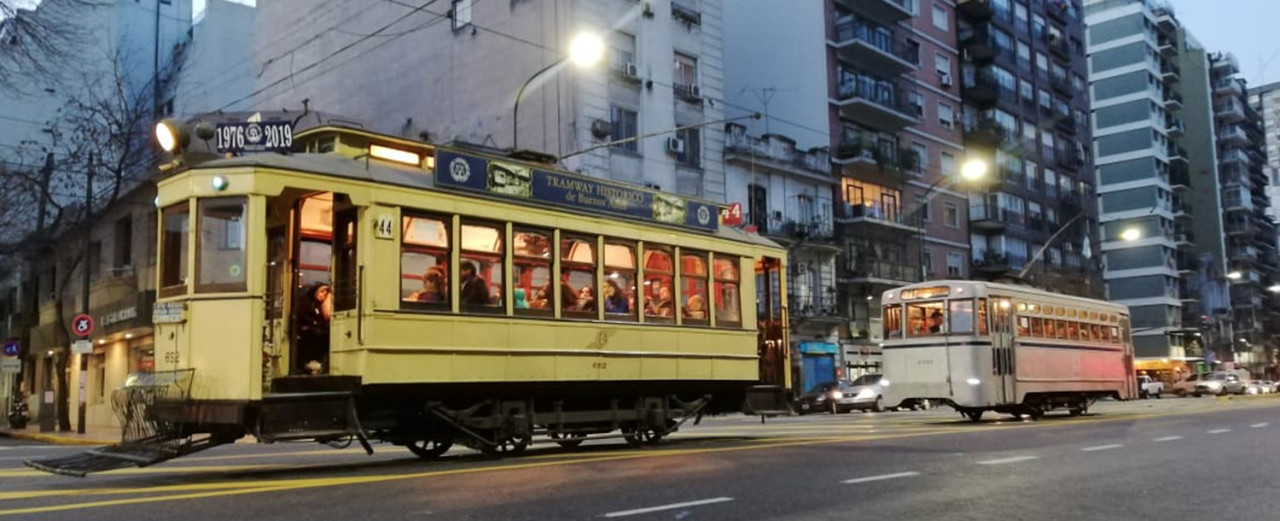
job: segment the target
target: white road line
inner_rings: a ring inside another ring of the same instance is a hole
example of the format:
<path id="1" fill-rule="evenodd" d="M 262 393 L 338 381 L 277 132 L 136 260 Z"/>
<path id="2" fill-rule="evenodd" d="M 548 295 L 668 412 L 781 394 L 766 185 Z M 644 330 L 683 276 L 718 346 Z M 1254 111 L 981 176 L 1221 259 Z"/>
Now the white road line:
<path id="1" fill-rule="evenodd" d="M 1017 456 L 1013 457 L 977 462 L 981 465 L 996 465 L 1014 463 L 1038 459 L 1038 456 Z"/>
<path id="2" fill-rule="evenodd" d="M 1081 451 L 1087 452 L 1107 450 L 1119 448 L 1124 446 L 1120 444 L 1110 444 L 1108 445 L 1104 445 L 1082 448 Z"/>
<path id="3" fill-rule="evenodd" d="M 841 482 L 845 484 L 853 484 L 878 481 L 908 477 L 920 475 L 920 472 L 912 471 L 904 472 L 850 479 Z"/>
<path id="4" fill-rule="evenodd" d="M 700 500 L 638 509 L 614 512 L 603 514 L 607 518 L 612 518 L 629 516 L 668 510 L 726 502 L 734 500 L 732 498 L 724 497 Z"/>
<path id="5" fill-rule="evenodd" d="M 1153 441 L 1158 442 L 1162 442 L 1178 440 L 1183 439 L 1183 436 L 1169 436 L 1158 438 L 1153 439 Z"/>
<path id="6" fill-rule="evenodd" d="M 1260 428 L 1268 426 L 1270 424 L 1267 422 L 1263 422 L 1261 423 L 1257 423 L 1250 426 L 1252 428 Z"/>
<path id="7" fill-rule="evenodd" d="M 1227 428 L 1223 428 L 1221 429 L 1215 429 L 1207 431 L 1208 434 L 1217 434 L 1229 432 L 1232 430 Z"/>

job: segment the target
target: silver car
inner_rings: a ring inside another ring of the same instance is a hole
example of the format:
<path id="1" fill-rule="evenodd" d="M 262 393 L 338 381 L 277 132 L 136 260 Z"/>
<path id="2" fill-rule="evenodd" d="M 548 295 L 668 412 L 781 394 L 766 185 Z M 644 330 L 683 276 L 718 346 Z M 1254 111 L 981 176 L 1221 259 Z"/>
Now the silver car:
<path id="1" fill-rule="evenodd" d="M 1197 395 L 1202 394 L 1224 395 L 1229 394 L 1245 394 L 1247 386 L 1247 382 L 1234 373 L 1224 372 L 1214 372 L 1202 377 L 1195 387 L 1195 392 Z"/>
<path id="2" fill-rule="evenodd" d="M 885 410 L 882 396 L 884 387 L 890 385 L 889 381 L 884 379 L 882 374 L 865 374 L 852 381 L 848 391 L 853 397 L 852 408 L 881 412 Z"/>

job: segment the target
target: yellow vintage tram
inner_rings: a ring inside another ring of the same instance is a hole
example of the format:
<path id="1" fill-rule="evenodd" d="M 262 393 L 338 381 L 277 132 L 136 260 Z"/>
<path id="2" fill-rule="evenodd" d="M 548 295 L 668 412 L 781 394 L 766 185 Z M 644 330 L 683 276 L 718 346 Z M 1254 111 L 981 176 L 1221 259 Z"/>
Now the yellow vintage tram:
<path id="1" fill-rule="evenodd" d="M 38 468 L 73 475 L 131 465 L 147 465 L 251 435 L 261 442 L 306 439 L 328 442 L 380 440 L 405 446 L 424 459 L 439 456 L 457 442 L 488 453 L 519 453 L 538 435 L 571 447 L 590 437 L 623 436 L 631 444 L 655 443 L 692 416 L 734 410 L 762 413 L 784 409 L 790 384 L 785 311 L 784 249 L 757 235 L 722 226 L 716 204 L 573 174 L 540 162 L 519 161 L 338 126 L 320 126 L 296 134 L 292 154 L 262 153 L 229 158 L 180 150 L 158 183 L 159 231 L 154 373 L 136 375 L 114 398 L 126 431 L 122 443 L 69 458 L 28 463 Z M 171 122 L 161 125 L 168 132 L 184 132 Z"/>

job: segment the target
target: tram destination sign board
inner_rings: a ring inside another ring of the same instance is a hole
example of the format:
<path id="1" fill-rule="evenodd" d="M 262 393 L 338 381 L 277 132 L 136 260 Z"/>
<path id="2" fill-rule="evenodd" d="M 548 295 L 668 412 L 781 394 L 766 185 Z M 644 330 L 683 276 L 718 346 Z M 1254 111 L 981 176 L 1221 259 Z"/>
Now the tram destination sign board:
<path id="1" fill-rule="evenodd" d="M 580 175 L 541 169 L 521 163 L 488 159 L 437 149 L 435 182 L 441 187 L 462 189 L 490 194 L 506 198 L 531 200 L 562 207 L 598 213 L 604 213 L 691 228 L 712 231 L 718 230 L 720 210 L 717 205 L 677 195 L 592 178 Z"/>
<path id="2" fill-rule="evenodd" d="M 293 127 L 290 121 L 262 121 L 260 122 L 239 122 L 217 123 L 215 133 L 215 148 L 218 153 L 284 152 L 291 151 L 293 142 Z"/>

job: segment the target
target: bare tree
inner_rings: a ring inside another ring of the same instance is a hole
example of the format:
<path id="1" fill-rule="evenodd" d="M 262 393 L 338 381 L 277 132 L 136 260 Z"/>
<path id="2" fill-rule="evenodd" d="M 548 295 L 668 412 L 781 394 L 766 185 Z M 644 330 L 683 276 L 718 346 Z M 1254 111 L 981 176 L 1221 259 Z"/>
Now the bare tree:
<path id="1" fill-rule="evenodd" d="M 0 0 L 0 89 L 21 93 L 32 85 L 23 79 L 57 82 L 62 71 L 67 70 L 84 40 L 87 29 L 83 23 L 85 10 L 99 8 L 112 4 L 110 0 L 45 0 L 38 2 L 31 0 Z"/>

